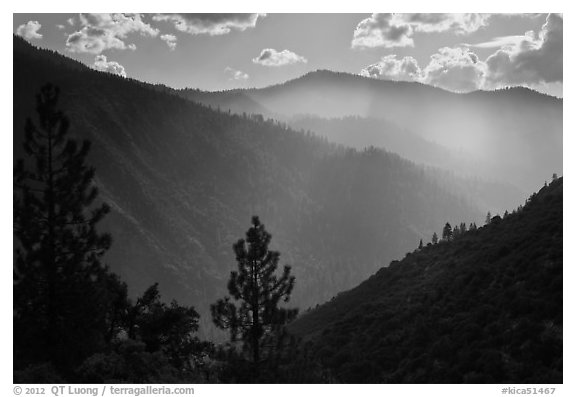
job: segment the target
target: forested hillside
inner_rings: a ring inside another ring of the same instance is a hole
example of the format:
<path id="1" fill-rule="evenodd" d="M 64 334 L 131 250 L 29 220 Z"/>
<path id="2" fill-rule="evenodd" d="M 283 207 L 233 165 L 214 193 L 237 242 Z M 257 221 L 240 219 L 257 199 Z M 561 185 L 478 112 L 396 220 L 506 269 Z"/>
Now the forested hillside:
<path id="1" fill-rule="evenodd" d="M 561 177 L 531 196 L 523 207 L 504 217 L 495 216 L 487 226 L 453 237 L 449 235 L 437 244 L 430 244 L 383 268 L 356 288 L 340 294 L 331 301 L 301 316 L 291 327 L 292 332 L 305 338 L 312 344 L 314 353 L 331 371 L 337 381 L 348 383 L 562 383 L 563 299 L 562 265 L 563 243 L 563 183 Z"/>
<path id="2" fill-rule="evenodd" d="M 426 170 L 394 154 L 375 149 L 361 151 L 339 147 L 319 138 L 292 130 L 283 124 L 257 116 L 246 117 L 217 111 L 172 94 L 170 90 L 92 70 L 51 51 L 37 49 L 14 36 L 14 157 L 19 158 L 26 117 L 34 114 L 35 94 L 44 83 L 51 82 L 61 89 L 60 106 L 70 118 L 72 135 L 93 142 L 89 161 L 96 169 L 102 199 L 111 205 L 112 213 L 102 224 L 114 237 L 111 250 L 104 259 L 129 285 L 131 294 L 138 294 L 157 281 L 163 297 L 195 306 L 202 316 L 200 322 L 203 327 L 210 324 L 207 313 L 209 303 L 213 302 L 234 264 L 232 244 L 252 215 L 259 215 L 274 237 L 274 248 L 282 252 L 281 261 L 292 265 L 297 282 L 293 295 L 294 305 L 302 307 L 313 306 L 354 285 L 391 260 L 413 249 L 421 238 L 427 240 L 446 220 L 470 222 L 479 220 L 483 211 L 470 203 L 460 185 L 447 182 L 444 173 Z"/>
<path id="3" fill-rule="evenodd" d="M 433 172 L 439 174 L 438 168 L 444 170 L 445 187 L 449 188 L 457 186 L 459 191 L 466 192 L 467 199 L 478 207 L 483 209 L 502 213 L 506 210 L 513 207 L 525 197 L 523 191 L 508 181 L 504 182 L 497 177 L 490 176 L 482 171 L 482 164 L 466 153 L 454 151 L 436 143 L 428 141 L 419 135 L 385 120 L 371 117 L 350 116 L 339 118 L 324 118 L 308 115 L 306 116 L 296 116 L 289 120 L 289 125 L 299 130 L 310 131 L 333 142 L 360 150 L 372 146 L 390 151 L 416 163 L 433 168 Z M 477 176 L 482 174 L 489 179 L 483 180 Z"/>

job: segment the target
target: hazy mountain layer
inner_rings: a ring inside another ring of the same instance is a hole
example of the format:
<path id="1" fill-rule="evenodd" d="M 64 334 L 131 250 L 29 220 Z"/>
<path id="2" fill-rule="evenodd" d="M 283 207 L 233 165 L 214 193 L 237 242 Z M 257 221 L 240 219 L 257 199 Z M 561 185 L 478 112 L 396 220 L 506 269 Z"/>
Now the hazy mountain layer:
<path id="1" fill-rule="evenodd" d="M 471 164 L 463 169 L 467 172 L 473 170 L 481 178 L 513 184 L 526 194 L 537 189 L 553 172 L 562 173 L 562 100 L 523 88 L 515 88 L 491 92 L 481 91 L 464 94 L 458 94 L 418 83 L 377 80 L 344 73 L 317 71 L 279 85 L 263 88 L 211 93 L 188 90 L 180 90 L 180 95 L 234 111 L 261 113 L 263 108 L 272 116 L 289 120 L 298 115 L 312 115 L 324 118 L 356 116 L 388 120 L 379 127 L 385 131 L 381 137 L 366 130 L 356 139 L 356 131 L 347 141 L 388 147 L 392 145 L 389 134 L 394 133 L 391 123 L 424 139 L 450 149 L 453 155 L 463 156 Z M 403 155 L 411 159 L 416 158 L 422 153 L 417 145 Z M 317 124 L 318 129 L 324 131 L 330 127 Z"/>

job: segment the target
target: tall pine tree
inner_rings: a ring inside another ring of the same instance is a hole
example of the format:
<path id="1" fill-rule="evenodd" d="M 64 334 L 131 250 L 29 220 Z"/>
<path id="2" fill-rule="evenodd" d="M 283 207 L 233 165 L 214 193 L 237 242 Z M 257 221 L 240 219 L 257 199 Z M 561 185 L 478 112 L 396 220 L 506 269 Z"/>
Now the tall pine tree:
<path id="1" fill-rule="evenodd" d="M 111 236 L 97 232 L 96 226 L 109 211 L 107 204 L 97 204 L 98 191 L 93 182 L 94 169 L 84 164 L 91 145 L 86 141 L 80 144 L 68 137 L 69 119 L 58 109 L 59 89 L 51 85 L 43 86 L 36 99 L 37 123 L 28 118 L 25 127 L 24 158 L 17 161 L 14 172 L 14 328 L 15 368 L 41 362 L 51 363 L 61 374 L 71 370 L 87 356 L 100 348 L 105 341 L 111 312 L 106 309 L 116 297 L 111 296 L 111 283 L 117 285 L 115 289 L 121 295 L 123 289 L 118 280 L 110 275 L 100 261 L 102 256 L 111 245 Z"/>
<path id="2" fill-rule="evenodd" d="M 229 330 L 232 342 L 237 341 L 239 335 L 245 350 L 251 357 L 254 382 L 258 379 L 263 337 L 279 330 L 297 315 L 297 309 L 289 309 L 278 307 L 281 301 L 288 302 L 289 298 L 294 286 L 295 278 L 290 275 L 290 266 L 285 266 L 281 275 L 276 276 L 280 254 L 276 251 L 270 251 L 268 247 L 271 240 L 271 236 L 257 217 L 252 217 L 252 225 L 246 234 L 246 239 L 241 239 L 233 246 L 238 266 L 238 271 L 232 271 L 228 286 L 228 291 L 235 303 L 228 297 L 218 300 L 216 304 L 210 306 L 214 323 L 219 328 Z"/>
<path id="3" fill-rule="evenodd" d="M 451 241 L 453 237 L 453 232 L 450 223 L 446 223 L 443 229 L 442 238 L 443 240 L 447 241 Z"/>

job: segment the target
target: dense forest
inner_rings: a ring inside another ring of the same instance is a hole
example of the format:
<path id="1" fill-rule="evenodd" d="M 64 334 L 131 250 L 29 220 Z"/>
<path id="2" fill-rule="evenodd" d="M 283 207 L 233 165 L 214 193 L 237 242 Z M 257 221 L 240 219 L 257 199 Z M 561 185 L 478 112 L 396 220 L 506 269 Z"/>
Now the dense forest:
<path id="1" fill-rule="evenodd" d="M 399 261 L 394 261 L 354 289 L 340 294 L 331 301 L 303 315 L 290 326 L 290 331 L 306 338 L 313 347 L 314 353 L 340 382 L 351 383 L 562 383 L 563 297 L 562 268 L 563 240 L 562 220 L 563 206 L 563 185 L 561 177 L 530 197 L 525 205 L 503 217 L 493 216 L 485 226 L 454 235 L 450 224 L 437 234 L 444 237 L 435 244 L 425 244 Z"/>
<path id="2" fill-rule="evenodd" d="M 207 305 L 219 296 L 218 289 L 229 273 L 234 257 L 230 247 L 243 231 L 245 222 L 257 213 L 274 233 L 273 248 L 280 250 L 299 281 L 292 300 L 299 307 L 313 306 L 356 284 L 387 263 L 409 251 L 422 238 L 426 238 L 448 221 L 479 222 L 485 209 L 471 204 L 469 191 L 440 170 L 426 169 L 389 152 L 373 148 L 364 150 L 348 149 L 329 143 L 324 139 L 289 128 L 284 124 L 256 115 L 229 114 L 182 98 L 170 90 L 92 70 L 57 53 L 35 48 L 20 38 L 14 36 L 14 158 L 21 155 L 25 119 L 35 112 L 34 95 L 43 84 L 51 82 L 61 88 L 60 103 L 72 122 L 71 134 L 79 139 L 89 139 L 93 144 L 88 160 L 98 171 L 96 179 L 102 198 L 113 210 L 102 222 L 102 229 L 114 233 L 114 242 L 104 261 L 131 286 L 130 293 L 133 299 L 155 282 L 168 286 L 162 293 L 165 298 L 196 306 L 201 314 L 200 334 L 221 338 L 207 318 Z"/>

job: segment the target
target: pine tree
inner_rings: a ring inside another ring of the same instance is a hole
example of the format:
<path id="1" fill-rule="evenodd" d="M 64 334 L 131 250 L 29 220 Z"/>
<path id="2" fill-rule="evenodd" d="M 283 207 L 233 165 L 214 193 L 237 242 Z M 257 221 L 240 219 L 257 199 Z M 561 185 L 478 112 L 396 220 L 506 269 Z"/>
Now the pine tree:
<path id="1" fill-rule="evenodd" d="M 419 244 L 418 248 L 420 251 L 423 247 L 423 242 L 421 238 Z"/>
<path id="2" fill-rule="evenodd" d="M 446 223 L 443 229 L 442 239 L 446 241 L 450 241 L 452 239 L 453 235 L 452 228 L 450 224 L 451 223 Z"/>
<path id="3" fill-rule="evenodd" d="M 459 237 L 461 233 L 460 229 L 458 225 L 456 225 L 453 230 L 452 233 L 452 237 L 455 238 Z"/>
<path id="4" fill-rule="evenodd" d="M 104 285 L 116 284 L 118 295 L 123 293 L 121 283 L 110 278 L 106 268 L 99 261 L 111 244 L 111 236 L 97 232 L 96 226 L 110 210 L 106 204 L 95 205 L 99 192 L 93 184 L 94 169 L 84 164 L 91 145 L 86 141 L 79 146 L 74 140 L 68 138 L 69 120 L 57 107 L 60 90 L 47 84 L 36 97 L 38 120 L 36 124 L 30 119 L 26 120 L 24 148 L 25 158 L 17 161 L 14 171 L 14 234 L 15 238 L 14 273 L 14 344 L 18 363 L 45 361 L 64 371 L 71 368 L 100 345 L 110 319 L 104 307 L 115 298 L 101 292 Z"/>
<path id="5" fill-rule="evenodd" d="M 487 225 L 491 223 L 492 215 L 491 217 L 491 213 L 489 210 L 486 216 L 485 224 Z"/>
<path id="6" fill-rule="evenodd" d="M 236 302 L 232 302 L 230 297 L 218 300 L 216 304 L 211 305 L 211 311 L 214 323 L 219 328 L 229 330 L 232 342 L 236 342 L 239 334 L 243 343 L 244 349 L 250 354 L 252 363 L 252 375 L 255 381 L 259 375 L 261 344 L 263 337 L 273 332 L 279 332 L 285 324 L 294 319 L 297 313 L 297 309 L 287 309 L 279 307 L 280 301 L 288 302 L 296 279 L 290 275 L 291 267 L 286 265 L 280 277 L 275 274 L 279 260 L 279 252 L 267 249 L 272 238 L 256 215 L 252 220 L 252 225 L 246 234 L 246 239 L 241 239 L 233 246 L 237 262 L 238 270 L 232 272 L 228 285 L 228 289 L 231 296 Z"/>
<path id="7" fill-rule="evenodd" d="M 438 242 L 438 236 L 436 232 L 434 232 L 432 238 L 432 240 L 431 240 L 433 244 L 437 244 Z"/>

